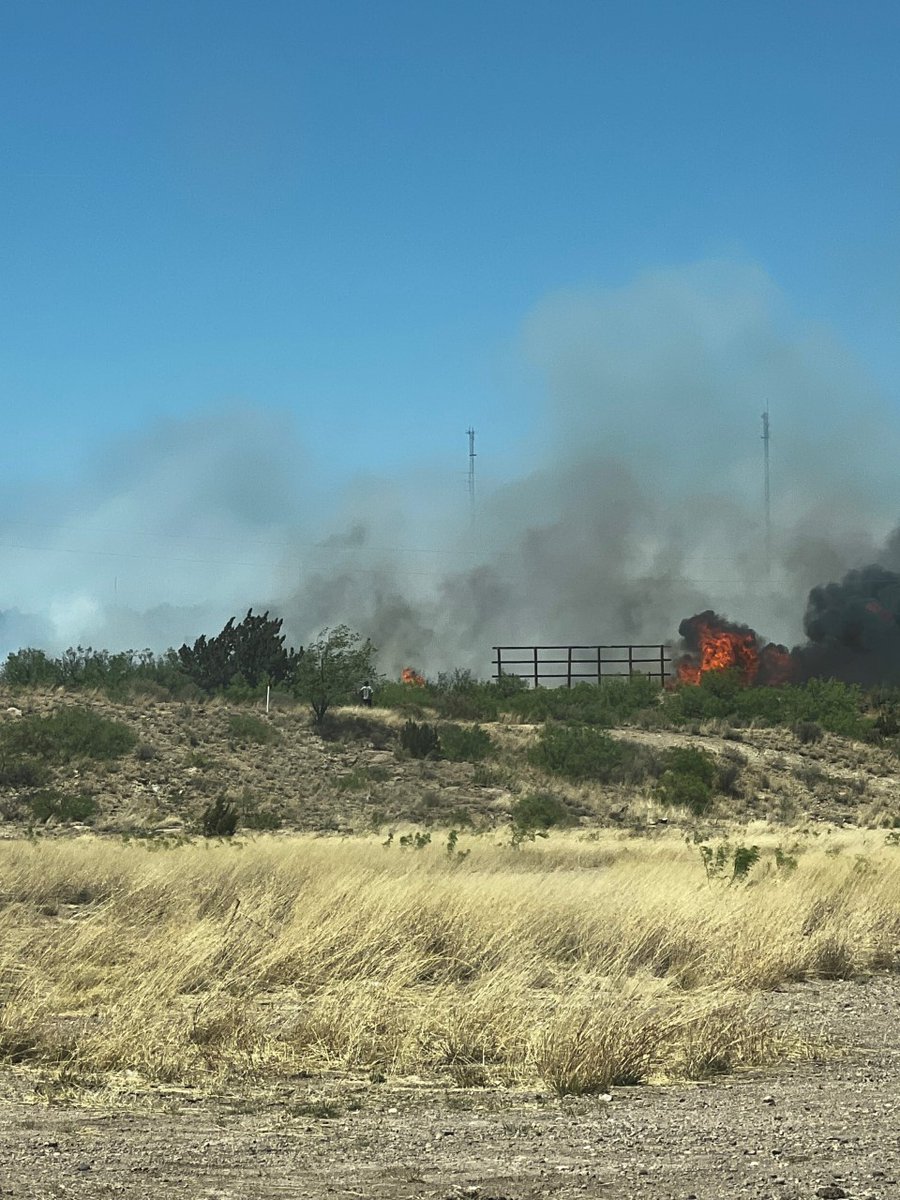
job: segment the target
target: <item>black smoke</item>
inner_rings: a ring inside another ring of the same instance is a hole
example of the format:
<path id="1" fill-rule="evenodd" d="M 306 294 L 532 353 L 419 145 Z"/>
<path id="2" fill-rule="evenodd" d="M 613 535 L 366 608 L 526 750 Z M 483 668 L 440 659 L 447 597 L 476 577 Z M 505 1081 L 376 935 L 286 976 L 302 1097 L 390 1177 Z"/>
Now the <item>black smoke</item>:
<path id="1" fill-rule="evenodd" d="M 796 648 L 793 653 L 799 678 L 831 677 L 868 686 L 883 683 L 900 683 L 900 575 L 878 564 L 847 572 L 839 583 L 835 582 L 813 588 L 809 594 L 804 621 L 808 644 Z M 888 548 L 897 538 L 894 534 Z"/>

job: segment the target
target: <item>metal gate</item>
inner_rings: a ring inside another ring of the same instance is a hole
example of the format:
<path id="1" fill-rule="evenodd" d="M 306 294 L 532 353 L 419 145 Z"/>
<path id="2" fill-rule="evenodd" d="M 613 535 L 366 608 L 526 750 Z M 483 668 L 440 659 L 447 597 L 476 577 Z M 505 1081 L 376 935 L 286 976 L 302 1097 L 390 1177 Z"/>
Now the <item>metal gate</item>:
<path id="1" fill-rule="evenodd" d="M 669 667 L 671 662 L 665 644 L 653 645 L 624 644 L 624 645 L 494 646 L 494 678 L 499 679 L 502 674 L 517 676 L 530 682 L 537 688 L 545 680 L 569 687 L 575 683 L 587 680 L 600 684 L 604 679 L 642 676 L 654 679 L 662 686 L 670 675 Z"/>

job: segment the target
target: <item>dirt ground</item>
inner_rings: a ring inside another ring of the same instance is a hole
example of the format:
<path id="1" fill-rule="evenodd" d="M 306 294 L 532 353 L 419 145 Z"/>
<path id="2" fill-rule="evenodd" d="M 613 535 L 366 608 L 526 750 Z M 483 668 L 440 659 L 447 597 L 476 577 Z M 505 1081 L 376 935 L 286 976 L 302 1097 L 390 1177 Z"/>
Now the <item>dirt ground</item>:
<path id="1" fill-rule="evenodd" d="M 763 1073 L 724 1078 L 695 1085 L 620 1089 L 611 1097 L 561 1101 L 540 1093 L 441 1089 L 418 1082 L 306 1079 L 250 1099 L 245 1092 L 211 1098 L 184 1089 L 149 1098 L 137 1091 L 105 1106 L 100 1095 L 86 1105 L 48 1096 L 32 1076 L 7 1070 L 0 1077 L 0 1195 L 6 1200 L 42 1200 L 53 1197 L 191 1198 L 364 1197 L 373 1200 L 532 1200 L 537 1197 L 636 1197 L 657 1200 L 709 1200 L 737 1196 L 791 1200 L 807 1197 L 883 1200 L 900 1196 L 900 1045 L 896 1036 L 900 979 L 876 978 L 863 983 L 831 982 L 800 986 L 772 996 L 773 1007 L 833 1050 L 818 1060 Z"/>

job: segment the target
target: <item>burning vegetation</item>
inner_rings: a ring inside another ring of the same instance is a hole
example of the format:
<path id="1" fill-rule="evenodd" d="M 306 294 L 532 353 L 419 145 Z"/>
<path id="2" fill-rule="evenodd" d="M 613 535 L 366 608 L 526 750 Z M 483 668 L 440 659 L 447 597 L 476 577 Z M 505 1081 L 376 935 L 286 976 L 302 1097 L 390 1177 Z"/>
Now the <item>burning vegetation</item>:
<path id="1" fill-rule="evenodd" d="M 841 582 L 813 588 L 808 597 L 804 626 L 808 641 L 791 649 L 768 641 L 750 628 L 708 610 L 681 621 L 679 632 L 682 639 L 681 656 L 676 662 L 677 679 L 684 684 L 699 684 L 706 673 L 729 669 L 737 674 L 745 686 L 776 686 L 818 678 L 832 678 L 861 685 L 900 684 L 900 575 L 876 564 L 847 573 Z"/>
<path id="2" fill-rule="evenodd" d="M 699 684 L 703 675 L 711 671 L 734 670 L 745 685 L 775 686 L 789 682 L 793 677 L 793 664 L 790 651 L 782 645 L 766 642 L 751 628 L 728 621 L 710 610 L 681 621 L 679 632 L 684 644 L 684 653 L 676 665 L 678 679 L 683 683 Z"/>

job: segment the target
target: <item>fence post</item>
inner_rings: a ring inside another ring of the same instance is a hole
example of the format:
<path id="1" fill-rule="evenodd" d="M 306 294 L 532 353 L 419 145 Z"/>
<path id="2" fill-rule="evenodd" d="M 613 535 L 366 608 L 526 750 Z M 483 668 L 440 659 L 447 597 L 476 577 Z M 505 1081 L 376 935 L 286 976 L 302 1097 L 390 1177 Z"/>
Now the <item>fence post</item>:
<path id="1" fill-rule="evenodd" d="M 534 686 L 536 689 L 539 685 L 539 674 L 538 651 L 539 649 L 536 645 L 533 649 L 534 669 Z"/>
<path id="2" fill-rule="evenodd" d="M 665 645 L 660 645 L 660 685 L 665 687 L 666 675 L 665 667 L 666 663 L 665 654 Z"/>
<path id="3" fill-rule="evenodd" d="M 629 643 L 628 650 L 628 677 L 631 681 L 633 674 L 633 646 Z"/>
<path id="4" fill-rule="evenodd" d="M 498 646 L 494 647 L 495 653 L 496 678 L 499 683 L 502 673 L 502 648 Z"/>

